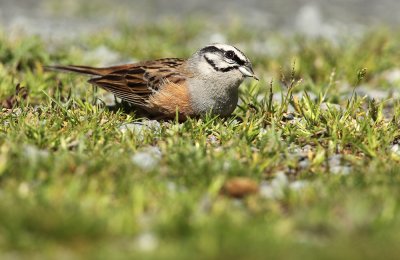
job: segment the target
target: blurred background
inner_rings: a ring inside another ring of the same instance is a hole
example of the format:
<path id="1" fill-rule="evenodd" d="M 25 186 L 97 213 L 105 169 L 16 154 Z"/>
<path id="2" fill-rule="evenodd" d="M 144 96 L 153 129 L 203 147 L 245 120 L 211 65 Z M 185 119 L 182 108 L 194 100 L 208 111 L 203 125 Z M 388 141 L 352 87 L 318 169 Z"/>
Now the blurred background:
<path id="1" fill-rule="evenodd" d="M 0 107 L 0 153 L 0 259 L 187 259 L 192 257 L 215 259 L 295 259 L 300 257 L 315 259 L 398 259 L 400 238 L 400 79 L 400 0 L 184 0 L 67 0 L 0 0 Z M 212 118 L 184 123 L 141 123 L 135 115 L 107 109 L 104 105 L 118 107 L 112 94 L 90 87 L 86 77 L 45 71 L 44 66 L 58 64 L 105 66 L 163 57 L 187 57 L 197 49 L 211 42 L 228 42 L 243 50 L 250 59 L 260 81 L 248 80 L 240 87 L 240 106 L 234 114 L 244 120 Z M 225 198 L 220 189 L 225 181 L 237 176 L 244 177 L 260 193 L 242 200 Z"/>
<path id="2" fill-rule="evenodd" d="M 334 36 L 337 31 L 354 33 L 369 27 L 382 25 L 395 26 L 400 23 L 400 1 L 396 0 L 271 0 L 224 1 L 206 0 L 201 1 L 189 0 L 185 1 L 171 0 L 154 0 L 142 1 L 116 0 L 112 1 L 98 0 L 85 1 L 75 0 L 64 1 L 50 0 L 0 0 L 0 19 L 1 27 L 7 32 L 19 30 L 31 34 L 39 34 L 45 37 L 54 38 L 71 36 L 99 29 L 112 28 L 121 22 L 128 22 L 132 24 L 149 23 L 161 23 L 172 19 L 185 22 L 189 19 L 203 18 L 204 23 L 211 25 L 220 25 L 226 23 L 239 22 L 248 26 L 282 31 L 290 33 L 297 32 L 312 36 L 319 35 L 330 37 Z"/>

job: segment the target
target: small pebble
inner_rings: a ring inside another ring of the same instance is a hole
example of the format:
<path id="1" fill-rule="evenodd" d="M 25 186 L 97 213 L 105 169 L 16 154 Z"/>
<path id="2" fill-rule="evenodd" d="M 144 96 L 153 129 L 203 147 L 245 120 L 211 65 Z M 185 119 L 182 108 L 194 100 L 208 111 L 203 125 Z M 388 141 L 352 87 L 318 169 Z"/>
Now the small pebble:
<path id="1" fill-rule="evenodd" d="M 137 166 L 143 170 L 148 171 L 154 170 L 158 165 L 161 159 L 162 155 L 161 150 L 157 147 L 149 147 L 145 149 L 136 153 L 131 157 L 132 162 Z"/>
<path id="2" fill-rule="evenodd" d="M 236 177 L 231 179 L 230 179 L 224 184 L 222 188 L 221 193 L 234 198 L 242 198 L 249 195 L 257 193 L 259 189 L 257 182 L 251 179 L 243 177 Z"/>

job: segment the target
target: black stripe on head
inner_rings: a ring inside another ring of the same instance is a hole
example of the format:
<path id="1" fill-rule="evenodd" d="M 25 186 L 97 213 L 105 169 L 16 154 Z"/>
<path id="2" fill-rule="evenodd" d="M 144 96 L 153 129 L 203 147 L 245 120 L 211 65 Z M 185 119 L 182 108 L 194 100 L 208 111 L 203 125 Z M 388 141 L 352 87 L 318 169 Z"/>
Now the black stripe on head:
<path id="1" fill-rule="evenodd" d="M 245 57 L 246 57 L 247 60 L 247 56 L 240 50 L 234 46 L 231 46 L 240 53 Z M 247 61 L 246 60 L 246 62 L 247 62 Z"/>
<path id="2" fill-rule="evenodd" d="M 228 67 L 220 69 L 220 71 L 225 72 L 227 72 L 232 70 L 237 69 L 240 67 L 238 66 L 230 66 L 232 67 Z"/>
<path id="3" fill-rule="evenodd" d="M 245 61 L 244 61 L 241 59 L 235 54 L 233 59 L 236 63 L 240 65 L 243 65 L 247 62 Z"/>
<path id="4" fill-rule="evenodd" d="M 230 71 L 234 69 L 238 69 L 240 67 L 238 66 L 231 66 L 224 68 L 218 68 L 214 62 L 205 56 L 204 55 L 205 60 L 210 64 L 215 71 L 226 72 Z"/>
<path id="5" fill-rule="evenodd" d="M 244 65 L 249 62 L 245 54 L 237 48 L 233 46 L 230 46 L 235 50 L 228 50 L 224 51 L 224 55 L 226 56 L 228 52 L 233 52 L 234 56 L 232 59 L 233 60 L 238 64 L 240 65 Z M 242 57 L 243 55 L 244 60 L 240 58 L 237 54 L 237 53 L 241 54 Z"/>
<path id="6" fill-rule="evenodd" d="M 214 46 L 206 46 L 208 47 L 204 47 L 203 50 L 202 48 L 200 52 L 203 54 L 204 53 L 214 53 L 218 52 L 221 53 L 224 51 L 220 51 L 222 50 Z"/>

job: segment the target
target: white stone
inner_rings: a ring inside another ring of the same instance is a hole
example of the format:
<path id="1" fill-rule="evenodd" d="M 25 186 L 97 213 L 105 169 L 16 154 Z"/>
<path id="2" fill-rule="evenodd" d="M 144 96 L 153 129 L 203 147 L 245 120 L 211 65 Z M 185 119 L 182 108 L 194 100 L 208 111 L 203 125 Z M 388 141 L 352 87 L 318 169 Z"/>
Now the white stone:
<path id="1" fill-rule="evenodd" d="M 156 168 L 161 160 L 162 154 L 159 148 L 157 147 L 148 147 L 144 149 L 143 150 L 136 153 L 131 157 L 131 161 L 137 166 L 143 170 L 146 171 L 150 171 Z"/>

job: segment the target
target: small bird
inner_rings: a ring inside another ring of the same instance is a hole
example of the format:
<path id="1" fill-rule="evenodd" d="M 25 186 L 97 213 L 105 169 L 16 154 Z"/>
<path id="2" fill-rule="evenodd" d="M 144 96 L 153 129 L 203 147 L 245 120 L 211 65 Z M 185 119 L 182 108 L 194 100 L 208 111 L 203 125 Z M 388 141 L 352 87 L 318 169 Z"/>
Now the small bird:
<path id="1" fill-rule="evenodd" d="M 47 69 L 69 71 L 93 76 L 88 82 L 111 92 L 116 96 L 129 103 L 134 107 L 144 111 L 147 117 L 154 117 L 162 119 L 173 119 L 178 115 L 180 120 L 189 117 L 200 117 L 209 112 L 224 117 L 231 115 L 237 105 L 238 99 L 238 88 L 247 76 L 258 80 L 253 71 L 252 64 L 242 51 L 233 46 L 225 44 L 210 44 L 200 49 L 187 59 L 173 58 L 166 58 L 110 67 L 100 68 L 73 65 L 65 66 L 51 66 Z"/>

